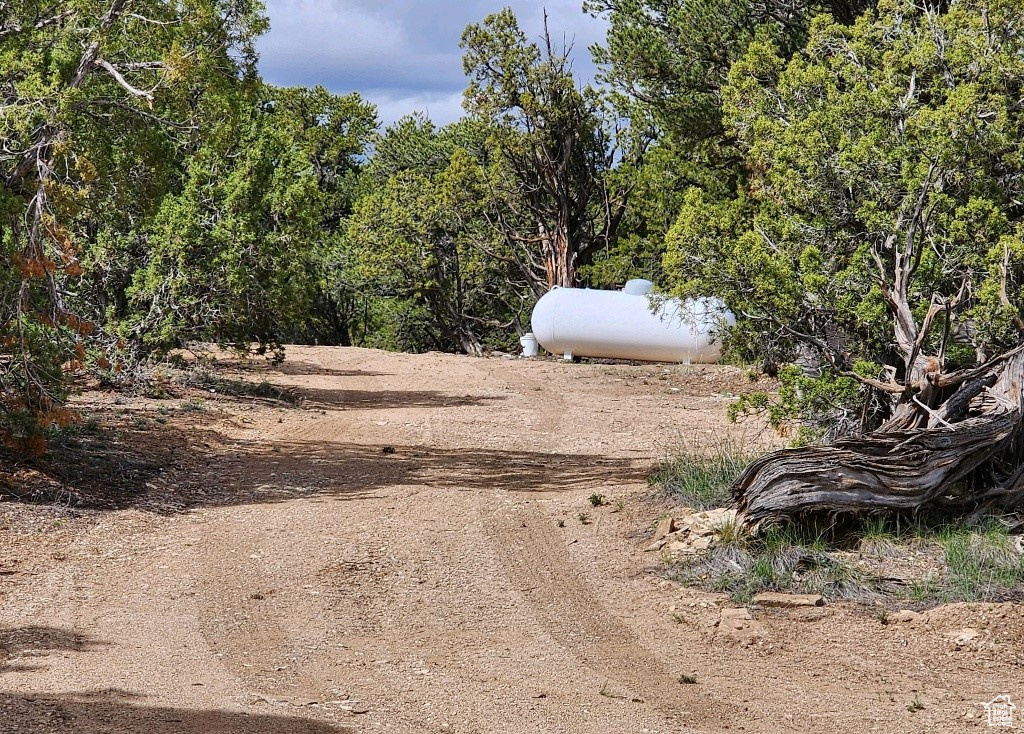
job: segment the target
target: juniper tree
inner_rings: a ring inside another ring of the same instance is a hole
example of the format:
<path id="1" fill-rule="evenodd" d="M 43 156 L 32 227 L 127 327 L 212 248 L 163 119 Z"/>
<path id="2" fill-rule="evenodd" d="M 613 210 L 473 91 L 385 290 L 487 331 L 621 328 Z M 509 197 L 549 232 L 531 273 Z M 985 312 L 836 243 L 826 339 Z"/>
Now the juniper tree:
<path id="1" fill-rule="evenodd" d="M 512 11 L 507 8 L 466 29 L 462 37 L 463 63 L 470 82 L 464 96 L 467 111 L 492 126 L 492 144 L 505 171 L 493 180 L 494 195 L 503 201 L 503 212 L 494 219 L 511 249 L 517 252 L 525 274 L 538 294 L 552 286 L 576 286 L 579 268 L 589 263 L 600 247 L 611 241 L 626 209 L 630 187 L 628 182 L 610 175 L 621 155 L 628 159 L 643 157 L 644 141 L 627 145 L 601 95 L 589 86 L 579 86 L 572 71 L 570 49 L 556 47 L 546 26 L 542 46 L 528 41 Z"/>
<path id="2" fill-rule="evenodd" d="M 106 222 L 137 223 L 166 192 L 176 146 L 194 132 L 224 93 L 255 72 L 254 38 L 266 27 L 261 5 L 254 0 L 205 0 L 187 3 L 168 3 L 151 0 L 66 1 L 14 0 L 0 6 L 0 288 L 0 441 L 40 444 L 33 428 L 67 420 L 59 406 L 67 373 L 78 368 L 87 357 L 88 336 L 96 331 L 88 293 L 93 286 L 90 258 Z"/>
<path id="3" fill-rule="evenodd" d="M 1018 508 L 1024 501 L 1024 457 L 1021 422 L 1024 369 L 1024 114 L 1024 18 L 1016 0 L 953 0 L 946 9 L 916 0 L 887 0 L 848 27 L 824 15 L 813 23 L 806 48 L 787 62 L 771 38 L 763 35 L 732 68 L 723 94 L 725 122 L 742 149 L 748 182 L 737 199 L 721 203 L 694 189 L 671 235 L 665 263 L 682 294 L 715 292 L 740 315 L 747 334 L 811 350 L 824 367 L 824 375 L 789 393 L 796 407 L 811 397 L 853 412 L 856 435 L 824 448 L 806 448 L 767 457 L 753 465 L 735 488 L 751 518 L 813 510 L 907 510 L 940 505 L 967 511 Z"/>

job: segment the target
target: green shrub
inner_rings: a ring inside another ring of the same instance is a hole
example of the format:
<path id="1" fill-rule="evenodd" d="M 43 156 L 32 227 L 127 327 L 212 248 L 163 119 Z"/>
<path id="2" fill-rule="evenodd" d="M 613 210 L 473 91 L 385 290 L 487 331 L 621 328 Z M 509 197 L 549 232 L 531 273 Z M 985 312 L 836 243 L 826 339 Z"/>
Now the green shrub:
<path id="1" fill-rule="evenodd" d="M 853 567 L 830 554 L 821 536 L 805 535 L 793 528 L 771 526 L 756 535 L 739 535 L 734 527 L 727 524 L 720 529 L 716 544 L 703 553 L 677 559 L 665 569 L 666 576 L 680 582 L 713 591 L 729 593 L 737 602 L 746 603 L 760 592 L 771 591 L 820 594 L 829 598 L 865 599 L 873 594 L 872 583 Z"/>
<path id="2" fill-rule="evenodd" d="M 652 483 L 661 487 L 674 500 L 701 510 L 728 505 L 730 500 L 729 489 L 750 463 L 760 456 L 736 440 L 727 439 L 714 446 L 705 445 L 691 446 L 671 460 L 662 465 L 651 478 Z"/>
<path id="3" fill-rule="evenodd" d="M 995 600 L 1003 597 L 1011 590 L 1024 584 L 1024 558 L 1017 552 L 1005 527 L 995 524 L 990 524 L 979 531 L 957 526 L 945 527 L 938 533 L 937 540 L 944 552 L 947 569 L 945 595 L 948 600 L 957 601 Z"/>

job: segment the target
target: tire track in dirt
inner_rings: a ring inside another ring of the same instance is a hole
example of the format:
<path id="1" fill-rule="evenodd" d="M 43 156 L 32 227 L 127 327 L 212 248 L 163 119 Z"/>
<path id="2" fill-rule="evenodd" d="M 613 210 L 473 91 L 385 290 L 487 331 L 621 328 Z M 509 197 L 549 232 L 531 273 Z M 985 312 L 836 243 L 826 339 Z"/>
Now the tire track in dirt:
<path id="1" fill-rule="evenodd" d="M 551 518 L 539 512 L 531 501 L 511 508 L 494 510 L 486 516 L 489 537 L 513 588 L 519 591 L 536 619 L 552 638 L 583 666 L 608 680 L 609 688 L 601 693 L 610 697 L 621 697 L 651 705 L 660 711 L 670 723 L 678 723 L 695 713 L 694 702 L 684 700 L 678 679 L 680 671 L 671 671 L 637 640 L 636 636 L 601 603 L 599 596 L 567 556 L 564 538 L 552 530 L 555 525 Z"/>
<path id="2" fill-rule="evenodd" d="M 714 441 L 724 435 L 725 394 L 748 381 L 738 370 L 588 365 L 382 353 L 356 349 L 289 348 L 289 362 L 274 369 L 246 365 L 249 379 L 263 374 L 305 398 L 300 408 L 211 397 L 209 414 L 183 414 L 164 430 L 202 431 L 194 456 L 159 481 L 152 502 L 105 514 L 57 555 L 41 536 L 29 561 L 38 576 L 6 577 L 0 615 L 0 731 L 66 734 L 336 734 L 344 729 L 403 734 L 671 734 L 693 730 L 883 732 L 978 730 L 978 702 L 1020 685 L 1022 612 L 1014 607 L 948 609 L 924 623 L 880 625 L 872 612 L 837 604 L 807 612 L 760 612 L 765 638 L 748 648 L 718 634 L 718 604 L 648 574 L 657 559 L 639 552 L 658 507 L 649 504 L 643 475 L 673 436 Z M 951 651 L 949 634 L 969 624 L 990 646 Z M 347 697 L 369 707 L 359 715 L 335 700 Z M 592 507 L 588 495 L 607 493 L 608 506 Z M 699 678 L 697 686 L 676 683 L 681 672 Z"/>
<path id="3" fill-rule="evenodd" d="M 698 712 L 704 713 L 710 708 L 700 701 L 685 700 L 679 680 L 680 671 L 672 671 L 639 642 L 635 634 L 602 604 L 599 593 L 569 556 L 563 535 L 555 531 L 557 523 L 530 493 L 523 501 L 503 504 L 481 503 L 481 511 L 490 544 L 514 589 L 518 590 L 540 626 L 581 665 L 607 680 L 601 694 L 647 704 L 663 715 L 668 725 L 677 727 Z M 544 449 L 557 453 L 570 407 L 562 394 L 547 392 L 542 408 L 533 409 L 537 432 Z M 520 387 L 521 395 L 544 391 L 544 382 L 526 377 Z M 538 481 L 540 492 L 563 491 L 558 476 Z M 623 476 L 622 483 L 637 481 L 635 476 Z M 602 493 L 604 485 L 594 485 L 593 493 Z M 602 463 L 604 456 L 593 456 L 594 464 Z M 714 716 L 700 716 L 703 721 L 714 720 Z"/>
<path id="4" fill-rule="evenodd" d="M 129 542 L 116 578 L 104 586 L 97 577 L 114 569 L 90 566 L 89 582 L 104 591 L 102 600 L 61 595 L 62 626 L 94 632 L 112 645 L 68 667 L 58 688 L 73 680 L 128 680 L 121 667 L 153 701 L 197 709 L 230 706 L 243 715 L 265 713 L 374 730 L 434 733 L 446 721 L 465 733 L 680 731 L 692 703 L 684 697 L 670 658 L 660 657 L 642 644 L 646 629 L 614 610 L 633 586 L 582 557 L 556 529 L 555 505 L 566 509 L 612 483 L 632 493 L 644 480 L 635 458 L 647 443 L 637 436 L 619 453 L 607 449 L 620 417 L 596 391 L 608 387 L 602 372 L 543 363 L 382 354 L 358 350 L 306 349 L 289 368 L 271 376 L 304 398 L 303 407 L 248 409 L 245 424 L 230 419 L 209 425 L 220 439 L 182 475 L 167 484 L 201 489 L 204 505 L 162 521 Z M 368 703 L 371 711 L 356 720 L 331 702 L 346 694 Z M 611 536 L 593 541 L 611 541 L 620 562 L 631 542 Z M 126 529 L 124 516 L 110 516 L 110 542 Z M 304 699 L 328 702 L 317 707 L 299 705 Z M 170 620 L 174 634 L 159 629 Z"/>
<path id="5" fill-rule="evenodd" d="M 474 476 L 471 467 L 463 467 L 457 476 L 441 477 L 439 468 L 411 471 L 429 485 L 437 483 L 460 489 L 478 516 L 488 553 L 472 555 L 468 547 L 460 549 L 464 574 L 486 578 L 498 573 L 504 576 L 507 593 L 518 599 L 520 626 L 541 630 L 563 650 L 564 656 L 602 680 L 601 693 L 607 698 L 644 703 L 650 712 L 642 719 L 675 729 L 693 710 L 692 702 L 685 701 L 675 673 L 639 642 L 637 635 L 610 612 L 585 572 L 572 562 L 554 521 L 532 496 L 566 492 L 566 473 L 551 468 L 566 456 L 558 450 L 567 406 L 561 393 L 546 393 L 541 401 L 531 397 L 546 390 L 545 380 L 519 373 L 510 376 L 501 364 L 465 361 L 458 395 L 469 398 L 484 386 L 515 382 L 510 399 L 519 423 L 528 426 L 503 447 L 511 462 L 523 464 L 517 471 L 539 473 L 528 481 L 530 493 L 515 492 L 515 481 L 502 492 L 514 502 L 496 501 L 485 476 Z M 334 441 L 357 440 L 399 445 L 409 439 L 409 424 L 378 420 L 388 414 L 368 405 L 341 424 L 335 412 L 324 421 L 312 410 L 274 431 L 269 442 L 315 443 L 330 436 Z M 275 602 L 254 611 L 243 629 L 210 631 L 230 648 L 236 667 L 250 635 L 256 634 L 265 653 L 288 646 L 287 630 L 296 625 L 286 606 Z M 471 435 L 450 435 L 437 409 L 432 409 L 425 428 L 438 451 L 452 450 L 451 440 L 483 452 L 510 415 L 483 410 L 475 414 L 476 432 Z M 601 480 L 635 483 L 641 474 L 627 471 L 623 462 L 596 455 L 589 461 L 580 457 L 588 467 L 609 466 Z M 313 667 L 298 665 L 288 678 L 287 689 L 314 692 L 320 672 Z M 363 364 L 346 364 L 350 378 L 324 380 L 329 385 L 360 391 L 372 381 L 356 376 Z M 386 522 L 379 527 L 377 541 L 398 549 L 404 541 L 386 530 Z M 224 584 L 238 571 L 225 569 Z M 570 489 L 590 491 L 578 483 Z M 247 676 L 258 686 L 259 677 Z M 406 537 L 404 544 L 419 541 Z M 411 618 L 400 624 L 416 624 Z M 513 458 L 528 454 L 532 459 Z M 230 609 L 217 614 L 230 616 Z M 566 672 L 570 678 L 584 677 Z"/>

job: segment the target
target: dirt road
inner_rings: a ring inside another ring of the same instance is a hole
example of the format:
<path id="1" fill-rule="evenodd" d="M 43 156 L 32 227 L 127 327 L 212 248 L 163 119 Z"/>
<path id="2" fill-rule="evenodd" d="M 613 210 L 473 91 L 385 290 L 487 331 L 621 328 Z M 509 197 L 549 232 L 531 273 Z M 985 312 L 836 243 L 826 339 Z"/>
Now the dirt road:
<path id="1" fill-rule="evenodd" d="M 741 639 L 719 626 L 721 600 L 670 585 L 651 572 L 658 559 L 642 553 L 660 509 L 650 501 L 645 478 L 652 464 L 683 441 L 720 441 L 730 392 L 743 381 L 729 368 L 581 365 L 386 353 L 357 349 L 293 348 L 286 363 L 265 376 L 303 396 L 301 408 L 211 396 L 161 429 L 191 432 L 181 466 L 150 483 L 150 494 L 132 508 L 107 512 L 74 532 L 11 547 L 25 572 L 0 577 L 0 731 L 198 733 L 380 731 L 403 732 L 883 732 L 988 730 L 980 703 L 1002 693 L 1024 697 L 1024 618 L 1019 607 L 996 605 L 940 609 L 912 623 L 882 625 L 870 609 L 834 605 L 814 610 L 762 613 L 753 623 L 753 637 Z M 948 634 L 968 625 L 980 629 L 978 641 L 956 647 Z M 153 416 L 167 402 L 137 399 L 122 409 Z M 593 494 L 605 495 L 607 505 L 592 507 Z"/>

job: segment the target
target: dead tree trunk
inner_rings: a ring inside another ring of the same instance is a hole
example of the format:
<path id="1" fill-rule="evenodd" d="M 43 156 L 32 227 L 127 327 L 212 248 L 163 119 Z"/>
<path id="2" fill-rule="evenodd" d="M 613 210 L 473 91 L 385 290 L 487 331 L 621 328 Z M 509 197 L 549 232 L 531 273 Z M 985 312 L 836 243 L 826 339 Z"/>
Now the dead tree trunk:
<path id="1" fill-rule="evenodd" d="M 739 509 L 748 523 L 802 516 L 889 511 L 917 512 L 924 508 L 934 508 L 955 515 L 977 518 L 986 513 L 1024 509 L 1024 436 L 1022 414 L 1022 387 L 1024 383 L 1024 351 L 1021 346 L 989 365 L 959 376 L 959 388 L 938 408 L 928 408 L 918 399 L 909 401 L 924 418 L 924 427 L 904 428 L 913 412 L 896 410 L 893 421 L 870 434 L 841 440 L 830 446 L 780 450 L 751 464 L 731 488 Z M 956 375 L 941 375 L 941 383 L 957 379 Z M 933 376 L 930 386 L 937 390 L 940 376 Z"/>

